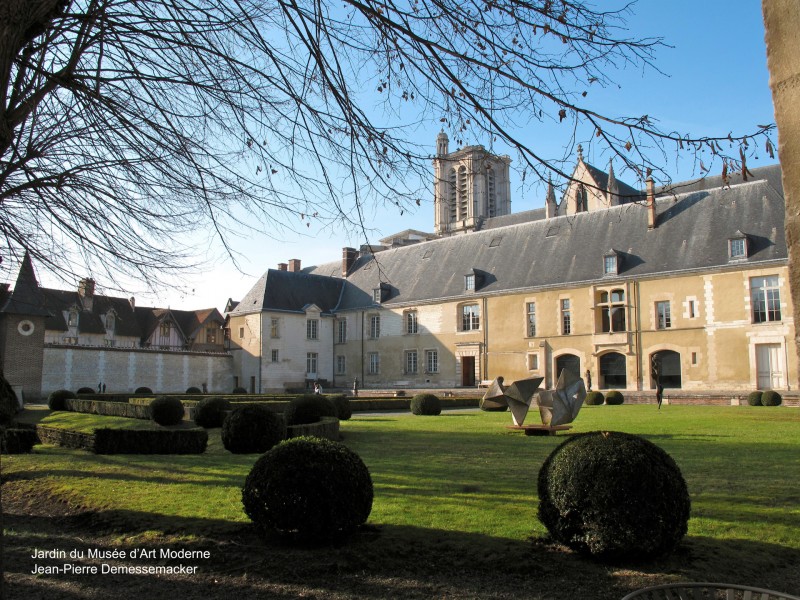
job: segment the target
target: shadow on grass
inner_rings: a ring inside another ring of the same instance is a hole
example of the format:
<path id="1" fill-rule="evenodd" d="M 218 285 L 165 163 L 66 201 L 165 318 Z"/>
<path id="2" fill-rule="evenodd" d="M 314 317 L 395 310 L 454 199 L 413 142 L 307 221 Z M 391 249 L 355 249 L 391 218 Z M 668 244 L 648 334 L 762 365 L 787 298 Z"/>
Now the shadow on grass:
<path id="1" fill-rule="evenodd" d="M 64 515 L 12 513 L 4 514 L 6 594 L 10 599 L 109 597 L 251 598 L 432 598 L 436 597 L 553 600 L 584 598 L 615 600 L 640 587 L 677 580 L 713 580 L 754 585 L 791 592 L 800 588 L 800 551 L 752 541 L 688 538 L 673 555 L 645 564 L 603 564 L 575 554 L 543 539 L 517 540 L 417 527 L 367 524 L 350 540 L 335 546 L 299 548 L 258 536 L 251 525 L 211 519 L 170 517 L 131 511 L 105 511 Z M 71 560 L 32 559 L 33 548 L 81 551 L 151 549 L 208 550 L 211 558 L 98 560 L 93 563 L 128 566 L 184 565 L 198 568 L 191 575 L 161 576 L 136 574 L 76 575 L 31 575 L 34 565 L 60 565 Z"/>

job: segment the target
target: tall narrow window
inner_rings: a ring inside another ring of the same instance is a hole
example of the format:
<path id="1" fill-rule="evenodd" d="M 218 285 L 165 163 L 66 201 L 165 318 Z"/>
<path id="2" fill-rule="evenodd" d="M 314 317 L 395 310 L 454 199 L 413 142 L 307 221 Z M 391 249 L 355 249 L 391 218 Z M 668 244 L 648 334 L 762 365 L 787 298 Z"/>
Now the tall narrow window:
<path id="1" fill-rule="evenodd" d="M 370 352 L 368 355 L 368 374 L 380 374 L 380 357 L 379 353 L 375 352 Z"/>
<path id="2" fill-rule="evenodd" d="M 270 337 L 274 339 L 279 337 L 279 319 L 272 317 L 270 327 Z M 241 334 L 240 337 L 244 337 Z"/>
<path id="3" fill-rule="evenodd" d="M 457 189 L 458 201 L 458 219 L 460 220 L 467 219 L 469 215 L 468 212 L 468 193 L 467 170 L 465 166 L 461 166 L 458 171 L 458 185 Z"/>
<path id="4" fill-rule="evenodd" d="M 418 354 L 416 350 L 410 350 L 405 352 L 405 374 L 416 374 L 418 371 Z"/>
<path id="5" fill-rule="evenodd" d="M 567 335 L 571 334 L 571 310 L 570 299 L 561 299 L 560 303 L 561 307 L 561 326 L 563 335 Z"/>
<path id="6" fill-rule="evenodd" d="M 277 349 L 272 349 L 271 352 L 271 362 L 274 363 L 278 363 L 279 361 L 279 350 Z"/>
<path id="7" fill-rule="evenodd" d="M 307 319 L 307 339 L 312 340 L 318 339 L 318 319 Z"/>
<path id="8" fill-rule="evenodd" d="M 604 264 L 603 271 L 604 275 L 616 275 L 618 272 L 617 255 L 605 255 L 604 258 Z"/>
<path id="9" fill-rule="evenodd" d="M 536 306 L 535 302 L 528 302 L 527 305 L 527 329 L 528 337 L 536 337 Z"/>
<path id="10" fill-rule="evenodd" d="M 307 353 L 307 370 L 306 368 L 307 375 L 311 375 L 316 376 L 317 372 L 318 362 L 318 353 Z"/>
<path id="11" fill-rule="evenodd" d="M 782 319 L 780 298 L 779 281 L 778 276 L 768 276 L 764 277 L 751 278 L 751 298 L 753 314 L 753 322 L 756 323 L 779 321 Z"/>
<path id="12" fill-rule="evenodd" d="M 336 369 L 337 375 L 342 375 L 346 374 L 346 355 L 337 355 L 336 360 Z"/>
<path id="13" fill-rule="evenodd" d="M 480 329 L 480 308 L 478 304 L 462 305 L 462 331 L 472 331 Z"/>
<path id="14" fill-rule="evenodd" d="M 380 315 L 372 315 L 370 318 L 370 338 L 375 339 L 380 338 Z"/>
<path id="15" fill-rule="evenodd" d="M 337 343 L 341 344 L 346 343 L 347 339 L 347 322 L 345 319 L 337 320 Z"/>
<path id="16" fill-rule="evenodd" d="M 671 316 L 670 301 L 660 301 L 656 303 L 657 329 L 664 329 L 671 328 Z"/>
<path id="17" fill-rule="evenodd" d="M 418 334 L 418 315 L 417 311 L 409 311 L 405 313 L 406 331 L 407 334 Z"/>
<path id="18" fill-rule="evenodd" d="M 438 354 L 438 350 L 425 350 L 426 364 L 426 373 L 438 373 L 439 369 Z"/>
<path id="19" fill-rule="evenodd" d="M 475 274 L 469 274 L 465 276 L 465 291 L 475 291 Z"/>

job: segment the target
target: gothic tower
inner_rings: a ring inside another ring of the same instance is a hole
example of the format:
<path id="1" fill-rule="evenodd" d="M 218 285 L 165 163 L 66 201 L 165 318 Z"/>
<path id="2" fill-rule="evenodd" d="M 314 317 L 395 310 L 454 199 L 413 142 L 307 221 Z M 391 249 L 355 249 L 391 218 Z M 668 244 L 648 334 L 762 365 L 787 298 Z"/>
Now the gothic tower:
<path id="1" fill-rule="evenodd" d="M 512 160 L 507 156 L 497 156 L 490 153 L 482 146 L 469 146 L 449 153 L 449 140 L 443 130 L 437 137 L 437 152 L 433 162 L 434 174 L 435 228 L 437 236 L 476 230 L 483 219 L 510 214 L 511 210 L 510 193 L 509 166 Z"/>

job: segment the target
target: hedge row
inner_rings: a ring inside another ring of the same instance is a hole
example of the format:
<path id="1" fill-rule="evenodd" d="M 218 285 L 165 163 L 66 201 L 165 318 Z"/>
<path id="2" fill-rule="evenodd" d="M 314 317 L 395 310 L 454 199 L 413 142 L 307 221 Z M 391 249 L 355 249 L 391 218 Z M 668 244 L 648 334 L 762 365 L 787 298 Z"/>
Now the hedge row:
<path id="1" fill-rule="evenodd" d="M 36 432 L 43 443 L 87 450 L 99 454 L 200 454 L 205 451 L 208 441 L 208 433 L 202 429 L 180 429 L 176 430 L 162 429 L 142 430 L 98 429 L 91 434 L 60 428 L 39 425 Z"/>
<path id="2" fill-rule="evenodd" d="M 33 446 L 39 442 L 35 429 L 31 428 L 13 427 L 5 429 L 0 427 L 0 454 L 18 454 L 31 452 Z"/>
<path id="3" fill-rule="evenodd" d="M 111 416 L 124 417 L 142 419 L 150 419 L 150 410 L 149 405 L 152 399 L 148 399 L 147 404 L 130 404 L 126 403 L 81 399 L 69 399 L 65 401 L 66 409 L 73 412 Z"/>

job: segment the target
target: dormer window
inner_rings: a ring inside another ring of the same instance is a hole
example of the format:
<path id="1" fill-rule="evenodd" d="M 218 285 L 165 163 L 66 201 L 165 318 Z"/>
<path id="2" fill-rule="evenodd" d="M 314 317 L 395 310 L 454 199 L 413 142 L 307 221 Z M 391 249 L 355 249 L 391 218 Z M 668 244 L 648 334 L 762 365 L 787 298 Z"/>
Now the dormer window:
<path id="1" fill-rule="evenodd" d="M 611 252 L 604 255 L 603 260 L 603 276 L 617 275 L 619 272 L 619 258 L 617 253 L 612 250 Z"/>
<path id="2" fill-rule="evenodd" d="M 740 260 L 748 257 L 747 239 L 746 235 L 737 230 L 736 235 L 728 240 L 729 260 Z"/>
<path id="3" fill-rule="evenodd" d="M 113 333 L 115 329 L 116 321 L 116 313 L 112 310 L 107 313 L 105 317 L 105 328 L 108 333 Z"/>
<path id="4" fill-rule="evenodd" d="M 379 288 L 374 288 L 373 291 L 373 302 L 376 303 L 381 303 L 381 289 Z"/>
<path id="5" fill-rule="evenodd" d="M 79 324 L 79 312 L 76 307 L 70 310 L 68 317 L 68 327 L 73 328 L 77 328 Z"/>
<path id="6" fill-rule="evenodd" d="M 475 274 L 466 274 L 465 277 L 465 291 L 475 291 Z"/>

